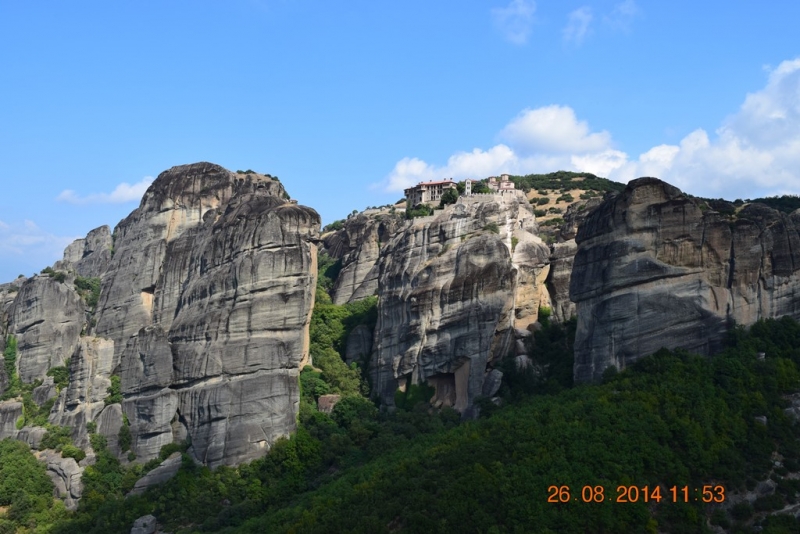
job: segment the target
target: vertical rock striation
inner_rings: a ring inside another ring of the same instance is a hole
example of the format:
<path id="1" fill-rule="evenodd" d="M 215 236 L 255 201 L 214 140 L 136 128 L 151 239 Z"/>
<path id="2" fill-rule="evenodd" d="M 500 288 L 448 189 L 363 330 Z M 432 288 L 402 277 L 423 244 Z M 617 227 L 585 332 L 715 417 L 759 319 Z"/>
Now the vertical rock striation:
<path id="1" fill-rule="evenodd" d="M 85 304 L 68 280 L 62 282 L 47 276 L 36 276 L 25 281 L 20 288 L 9 311 L 9 333 L 17 337 L 17 353 L 16 366 L 20 379 L 26 383 L 45 378 L 47 371 L 52 367 L 63 366 L 68 358 L 74 354 L 79 344 L 80 335 L 86 325 Z"/>
<path id="2" fill-rule="evenodd" d="M 120 415 L 108 414 L 109 425 L 123 413 L 129 421 L 136 457 L 145 460 L 155 457 L 162 445 L 189 437 L 195 457 L 210 466 L 238 464 L 261 455 L 278 438 L 294 430 L 298 404 L 298 372 L 308 352 L 307 332 L 315 285 L 319 216 L 312 210 L 289 202 L 278 179 L 254 173 L 235 174 L 209 162 L 175 167 L 159 175 L 144 196 L 140 206 L 116 228 L 115 254 L 103 279 L 95 335 L 114 341 L 113 369 L 121 378 L 123 400 Z"/>
<path id="3" fill-rule="evenodd" d="M 579 381 L 598 380 L 609 365 L 622 369 L 640 357 L 648 355 L 662 347 L 687 349 L 707 354 L 719 348 L 728 327 L 733 324 L 751 324 L 759 319 L 787 315 L 800 319 L 800 304 L 798 270 L 800 266 L 800 211 L 787 215 L 758 204 L 750 204 L 730 218 L 709 209 L 703 201 L 686 195 L 676 188 L 655 178 L 641 178 L 631 182 L 621 194 L 607 200 L 591 214 L 578 231 L 576 240 L 578 245 L 570 286 L 571 299 L 577 303 L 578 327 L 575 344 L 575 379 Z"/>
<path id="4" fill-rule="evenodd" d="M 362 213 L 346 219 L 343 228 L 325 237 L 324 246 L 330 256 L 341 260 L 342 266 L 332 291 L 332 299 L 335 304 L 342 304 L 355 301 L 378 293 L 379 271 L 378 260 L 383 246 L 407 223 L 398 215 L 387 213 Z"/>
<path id="5" fill-rule="evenodd" d="M 461 197 L 458 203 L 433 216 L 417 219 L 389 241 L 378 262 L 380 270 L 378 316 L 370 368 L 374 394 L 392 407 L 396 390 L 404 391 L 411 384 L 428 383 L 436 388 L 434 405 L 451 405 L 463 413 L 471 413 L 475 399 L 483 393 L 484 384 L 493 364 L 508 352 L 517 323 L 526 324 L 535 321 L 538 306 L 530 306 L 531 299 L 538 301 L 546 291 L 543 282 L 549 251 L 536 235 L 535 217 L 523 197 L 515 195 Z M 519 288 L 524 288 L 525 298 L 516 299 Z"/>
<path id="6" fill-rule="evenodd" d="M 233 173 L 209 162 L 175 167 L 160 174 L 145 194 L 139 207 L 117 226 L 113 242 L 108 227 L 100 227 L 68 246 L 52 277 L 38 276 L 0 287 L 4 305 L 3 328 L 18 338 L 17 369 L 23 383 L 45 378 L 48 370 L 69 360 L 70 383 L 60 391 L 50 415 L 50 423 L 72 427 L 74 443 L 88 448 L 87 423 L 94 422 L 113 452 L 126 456 L 127 444 L 118 438 L 123 425 L 130 425 L 130 449 L 140 462 L 155 458 L 163 445 L 185 439 L 191 441 L 190 453 L 208 466 L 233 465 L 262 456 L 275 440 L 295 430 L 299 399 L 298 371 L 308 359 L 308 329 L 316 284 L 316 248 L 319 237 L 319 216 L 314 210 L 291 203 L 278 179 L 257 173 Z M 101 278 L 100 296 L 94 315 L 74 287 L 73 274 Z M 3 435 L 17 436 L 18 403 L 3 403 Z M 34 392 L 34 398 L 43 401 L 57 392 L 50 378 Z M 114 390 L 115 375 L 119 377 L 119 392 Z"/>
<path id="7" fill-rule="evenodd" d="M 106 224 L 90 231 L 85 238 L 77 239 L 65 249 L 63 259 L 55 264 L 53 269 L 60 270 L 71 270 L 83 277 L 101 277 L 108 267 L 112 257 L 113 241 L 110 229 Z"/>

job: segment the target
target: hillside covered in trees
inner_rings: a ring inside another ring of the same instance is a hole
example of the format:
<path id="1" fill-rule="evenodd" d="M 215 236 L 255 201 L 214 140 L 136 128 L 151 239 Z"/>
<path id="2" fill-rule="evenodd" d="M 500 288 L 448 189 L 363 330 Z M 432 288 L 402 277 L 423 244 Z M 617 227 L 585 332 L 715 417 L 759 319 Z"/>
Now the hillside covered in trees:
<path id="1" fill-rule="evenodd" d="M 715 525 L 733 532 L 795 532 L 800 526 L 792 515 L 767 515 L 795 504 L 800 493 L 800 446 L 789 395 L 800 387 L 800 325 L 789 318 L 759 322 L 749 329 L 732 330 L 725 351 L 711 358 L 663 350 L 620 373 L 608 373 L 602 384 L 573 386 L 570 377 L 573 324 L 559 325 L 546 321 L 535 337 L 540 356 L 526 371 L 507 366 L 501 406 L 485 401 L 479 420 L 463 422 L 452 409 L 433 410 L 424 402 L 432 392 L 423 387 L 410 387 L 393 414 L 380 413 L 364 395 L 362 368 L 335 363 L 304 371 L 300 430 L 290 438 L 279 442 L 266 457 L 235 468 L 210 469 L 196 465 L 187 455 L 176 478 L 139 496 L 123 497 L 147 466 L 123 467 L 97 440 L 98 462 L 86 475 L 84 497 L 76 514 L 52 506 L 42 468 L 19 443 L 3 442 L 2 504 L 7 506 L 1 532 L 127 533 L 135 518 L 152 512 L 171 532 L 707 532 Z M 312 321 L 313 351 L 338 351 L 343 334 L 357 323 L 370 320 L 369 301 L 358 308 L 331 305 L 325 297 L 326 276 L 322 276 L 315 314 L 327 313 L 327 321 Z M 333 391 L 344 395 L 330 415 L 316 411 L 316 396 Z M 636 502 L 616 502 L 621 486 L 639 488 Z M 672 486 L 693 488 L 686 503 L 681 492 L 673 503 Z M 711 494 L 711 503 L 702 503 L 704 485 L 725 492 Z M 570 502 L 547 502 L 563 500 L 563 486 L 569 486 Z M 643 487 L 649 487 L 649 502 L 644 502 Z M 162 453 L 163 458 L 181 448 L 172 447 Z M 331 268 L 332 262 L 322 262 L 324 272 Z"/>

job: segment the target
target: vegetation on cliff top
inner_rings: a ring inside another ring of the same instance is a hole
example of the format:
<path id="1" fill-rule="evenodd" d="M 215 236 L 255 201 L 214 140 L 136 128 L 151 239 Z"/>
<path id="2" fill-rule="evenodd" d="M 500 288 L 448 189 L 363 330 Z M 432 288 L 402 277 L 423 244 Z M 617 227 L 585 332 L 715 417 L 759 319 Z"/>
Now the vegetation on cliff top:
<path id="1" fill-rule="evenodd" d="M 510 180 L 515 183 L 515 187 L 526 192 L 533 190 L 557 190 L 568 191 L 574 189 L 603 192 L 612 191 L 621 191 L 625 188 L 625 184 L 598 177 L 590 173 L 579 173 L 567 171 L 559 171 L 545 174 L 532 174 L 521 176 L 509 176 Z"/>

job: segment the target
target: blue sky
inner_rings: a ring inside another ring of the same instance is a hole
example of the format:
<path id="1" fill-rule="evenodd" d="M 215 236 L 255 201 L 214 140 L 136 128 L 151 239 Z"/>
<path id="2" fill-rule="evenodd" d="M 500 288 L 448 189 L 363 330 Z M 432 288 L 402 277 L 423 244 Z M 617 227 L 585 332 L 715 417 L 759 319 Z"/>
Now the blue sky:
<path id="1" fill-rule="evenodd" d="M 59 258 L 66 243 L 102 224 L 113 226 L 133 209 L 150 180 L 173 165 L 209 160 L 233 170 L 249 168 L 279 176 L 293 197 L 319 211 L 325 224 L 355 210 L 400 199 L 403 186 L 434 177 L 479 178 L 501 172 L 524 173 L 569 169 L 593 172 L 623 181 L 642 175 L 657 175 L 694 194 L 730 198 L 800 192 L 800 43 L 796 31 L 800 2 L 610 0 L 606 1 L 454 0 L 386 2 L 365 1 L 217 0 L 28 2 L 0 1 L 0 281 L 34 273 Z"/>

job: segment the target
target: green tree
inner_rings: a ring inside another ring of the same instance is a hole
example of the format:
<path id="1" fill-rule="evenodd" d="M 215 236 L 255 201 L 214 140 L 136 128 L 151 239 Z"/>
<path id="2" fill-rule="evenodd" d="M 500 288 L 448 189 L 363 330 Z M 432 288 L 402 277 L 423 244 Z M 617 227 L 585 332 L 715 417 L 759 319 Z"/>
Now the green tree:
<path id="1" fill-rule="evenodd" d="M 440 202 L 439 207 L 442 208 L 447 205 L 456 203 L 457 199 L 458 201 L 459 194 L 456 189 L 450 188 L 445 190 L 440 198 Z"/>

